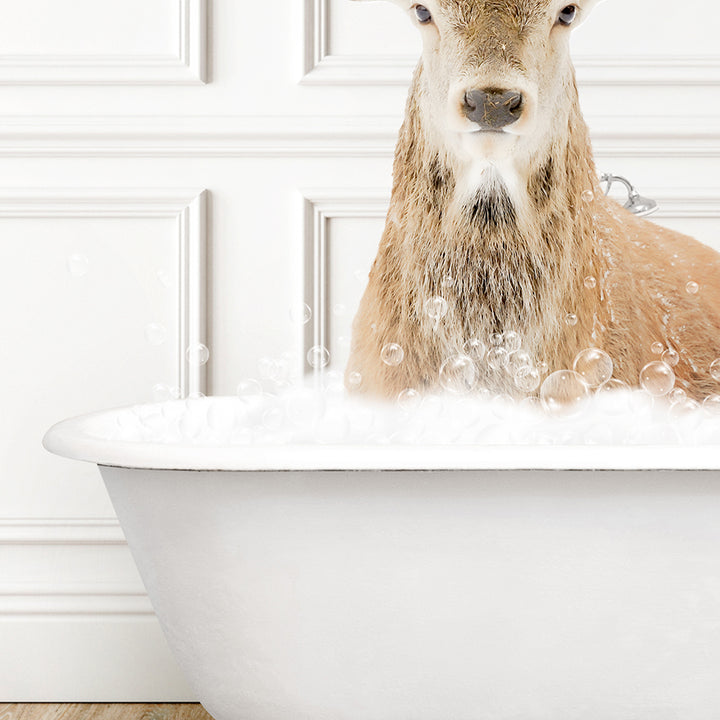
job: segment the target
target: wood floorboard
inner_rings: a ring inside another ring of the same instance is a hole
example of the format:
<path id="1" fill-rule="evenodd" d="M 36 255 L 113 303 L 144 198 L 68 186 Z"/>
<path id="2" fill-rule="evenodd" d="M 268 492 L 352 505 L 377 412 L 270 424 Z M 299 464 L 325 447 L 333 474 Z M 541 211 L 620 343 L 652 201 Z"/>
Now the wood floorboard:
<path id="1" fill-rule="evenodd" d="M 105 704 L 95 703 L 50 704 L 42 703 L 0 703 L 0 720 L 213 720 L 200 704 L 142 704 L 120 703 Z"/>

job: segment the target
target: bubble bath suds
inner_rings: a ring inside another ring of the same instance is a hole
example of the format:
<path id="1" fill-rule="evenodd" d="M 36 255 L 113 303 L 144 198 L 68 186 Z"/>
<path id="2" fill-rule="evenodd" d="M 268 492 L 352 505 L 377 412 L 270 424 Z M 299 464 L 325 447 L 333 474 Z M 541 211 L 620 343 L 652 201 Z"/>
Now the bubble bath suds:
<path id="1" fill-rule="evenodd" d="M 571 374 L 574 390 L 583 397 L 574 404 L 553 405 L 549 413 L 536 397 L 516 402 L 506 396 L 479 395 L 460 397 L 447 394 L 424 395 L 413 389 L 402 392 L 396 403 L 385 403 L 347 396 L 339 376 L 328 372 L 322 387 L 300 387 L 285 389 L 274 395 L 263 391 L 259 382 L 245 381 L 240 386 L 242 397 L 193 397 L 126 408 L 95 428 L 95 435 L 110 440 L 210 446 L 311 444 L 334 445 L 532 445 L 716 445 L 720 436 L 720 398 L 701 407 L 679 394 L 674 402 L 666 398 L 657 399 L 643 390 L 617 389 L 612 381 L 594 392 L 579 393 L 576 373 Z"/>

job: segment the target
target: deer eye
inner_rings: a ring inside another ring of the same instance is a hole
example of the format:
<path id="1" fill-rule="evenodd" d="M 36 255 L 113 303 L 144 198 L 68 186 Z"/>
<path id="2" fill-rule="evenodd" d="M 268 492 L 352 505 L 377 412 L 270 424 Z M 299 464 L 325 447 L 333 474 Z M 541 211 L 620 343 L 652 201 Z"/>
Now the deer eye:
<path id="1" fill-rule="evenodd" d="M 577 13 L 577 7 L 574 5 L 569 5 L 564 8 L 561 11 L 558 18 L 558 22 L 563 25 L 568 26 L 575 20 Z"/>
<path id="2" fill-rule="evenodd" d="M 421 5 L 416 5 L 414 9 L 415 9 L 415 13 L 418 20 L 421 24 L 426 24 L 432 21 L 432 16 L 429 10 L 425 6 Z"/>

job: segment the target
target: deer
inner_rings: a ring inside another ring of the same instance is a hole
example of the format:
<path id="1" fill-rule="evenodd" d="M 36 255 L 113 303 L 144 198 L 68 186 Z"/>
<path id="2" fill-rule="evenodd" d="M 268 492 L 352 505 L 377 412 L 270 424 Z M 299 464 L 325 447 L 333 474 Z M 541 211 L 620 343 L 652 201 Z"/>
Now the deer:
<path id="1" fill-rule="evenodd" d="M 599 0 L 423 0 L 391 0 L 404 9 L 422 36 L 422 55 L 414 72 L 394 156 L 391 198 L 383 234 L 355 317 L 345 381 L 349 391 L 390 399 L 408 389 L 429 393 L 439 389 L 438 372 L 447 357 L 467 355 L 468 345 L 493 348 L 507 337 L 521 338 L 522 348 L 506 348 L 544 377 L 560 369 L 571 369 L 579 351 L 595 347 L 612 357 L 615 379 L 636 388 L 644 367 L 662 357 L 675 374 L 676 385 L 697 401 L 720 390 L 710 366 L 720 355 L 720 254 L 699 241 L 635 215 L 604 193 L 593 157 L 588 127 L 582 115 L 569 45 L 570 33 L 585 20 Z M 526 395 L 507 368 L 481 362 L 476 387 L 516 397 Z M 390 363 L 382 354 L 388 347 L 396 349 Z"/>

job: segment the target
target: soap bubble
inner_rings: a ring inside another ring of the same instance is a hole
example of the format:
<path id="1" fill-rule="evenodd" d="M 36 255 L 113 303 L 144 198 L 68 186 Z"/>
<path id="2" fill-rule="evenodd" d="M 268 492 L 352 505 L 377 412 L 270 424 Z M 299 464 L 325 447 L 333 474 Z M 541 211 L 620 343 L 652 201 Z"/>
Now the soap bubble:
<path id="1" fill-rule="evenodd" d="M 258 371 L 261 377 L 278 383 L 287 379 L 289 372 L 288 362 L 283 358 L 262 357 L 258 363 Z"/>
<path id="2" fill-rule="evenodd" d="M 326 367 L 330 361 L 330 353 L 325 347 L 317 345 L 311 348 L 307 353 L 307 361 L 309 365 L 315 369 L 320 369 Z"/>
<path id="3" fill-rule="evenodd" d="M 651 351 L 653 354 L 660 355 L 664 352 L 665 347 L 662 343 L 658 342 L 654 342 L 651 347 Z"/>
<path id="4" fill-rule="evenodd" d="M 158 402 L 165 402 L 171 400 L 171 389 L 169 385 L 164 383 L 156 383 L 152 389 L 152 395 L 153 401 Z"/>
<path id="5" fill-rule="evenodd" d="M 597 284 L 597 281 L 595 277 L 591 276 L 587 276 L 584 280 L 584 284 L 587 289 L 592 289 L 596 288 Z"/>
<path id="6" fill-rule="evenodd" d="M 445 275 L 442 280 L 441 282 L 441 286 L 446 289 L 450 288 L 454 285 L 454 281 L 453 277 L 449 275 Z"/>
<path id="7" fill-rule="evenodd" d="M 421 406 L 423 398 L 421 394 L 416 390 L 411 388 L 407 388 L 398 395 L 398 405 L 405 411 L 410 412 L 415 410 Z"/>
<path id="8" fill-rule="evenodd" d="M 209 349 L 203 343 L 196 343 L 189 346 L 186 351 L 186 358 L 189 364 L 194 367 L 199 367 L 204 365 L 208 362 L 210 355 Z"/>
<path id="9" fill-rule="evenodd" d="M 713 379 L 720 382 L 720 359 L 716 359 L 718 360 L 713 361 L 710 367 L 710 373 Z"/>
<path id="10" fill-rule="evenodd" d="M 430 319 L 435 321 L 437 323 L 448 314 L 448 303 L 444 298 L 437 296 L 426 301 L 424 305 L 424 310 Z"/>
<path id="11" fill-rule="evenodd" d="M 312 316 L 312 311 L 308 304 L 301 304 L 292 307 L 289 311 L 290 319 L 293 324 L 304 325 L 308 323 Z"/>
<path id="12" fill-rule="evenodd" d="M 519 350 L 522 344 L 522 341 L 518 333 L 513 331 L 508 331 L 503 334 L 502 339 L 502 347 L 510 354 L 511 354 Z"/>
<path id="13" fill-rule="evenodd" d="M 679 387 L 675 387 L 669 392 L 667 397 L 671 404 L 675 404 L 683 401 L 687 398 L 687 394 L 685 390 Z"/>
<path id="14" fill-rule="evenodd" d="M 602 408 L 606 414 L 613 415 L 624 414 L 628 409 L 630 386 L 621 380 L 612 378 L 599 387 L 596 391 L 596 396 L 602 404 Z"/>
<path id="15" fill-rule="evenodd" d="M 640 383 L 644 390 L 650 395 L 654 397 L 661 397 L 666 395 L 673 389 L 675 382 L 675 374 L 671 367 L 663 362 L 659 361 L 655 361 L 648 364 L 643 368 L 640 374 Z"/>
<path id="16" fill-rule="evenodd" d="M 683 418 L 689 416 L 696 417 L 696 423 L 700 420 L 696 416 L 697 410 L 701 407 L 699 403 L 689 398 L 685 397 L 679 401 L 672 404 L 669 413 L 670 417 L 675 418 Z"/>
<path id="17" fill-rule="evenodd" d="M 514 377 L 515 385 L 522 391 L 528 393 L 533 392 L 540 386 L 541 380 L 541 375 L 537 369 L 529 366 L 523 366 L 518 369 Z"/>
<path id="18" fill-rule="evenodd" d="M 689 281 L 686 285 L 686 293 L 693 295 L 698 293 L 700 288 L 699 284 L 693 281 Z"/>
<path id="19" fill-rule="evenodd" d="M 485 344 L 479 338 L 472 338 L 463 344 L 463 352 L 475 362 L 479 362 L 484 358 L 486 350 Z"/>
<path id="20" fill-rule="evenodd" d="M 679 364 L 680 356 L 673 348 L 669 348 L 663 352 L 661 357 L 662 361 L 671 367 L 675 367 Z"/>
<path id="21" fill-rule="evenodd" d="M 347 383 L 349 388 L 354 389 L 359 388 L 362 383 L 362 377 L 361 373 L 354 371 L 356 372 L 350 372 L 347 377 Z"/>
<path id="22" fill-rule="evenodd" d="M 81 277 L 87 274 L 89 270 L 90 261 L 86 255 L 79 253 L 73 253 L 67 257 L 67 261 L 66 261 L 68 272 L 75 277 Z"/>
<path id="23" fill-rule="evenodd" d="M 259 399 L 263 394 L 263 389 L 261 384 L 257 380 L 250 378 L 239 381 L 236 392 L 237 396 L 245 400 L 252 400 Z"/>
<path id="24" fill-rule="evenodd" d="M 514 376 L 520 369 L 533 366 L 532 357 L 526 351 L 518 351 L 509 356 L 509 360 L 507 366 L 507 371 Z"/>
<path id="25" fill-rule="evenodd" d="M 566 315 L 565 320 L 566 324 L 571 327 L 577 325 L 578 321 L 578 316 L 572 313 L 570 313 Z"/>
<path id="26" fill-rule="evenodd" d="M 595 196 L 593 191 L 589 189 L 583 192 L 581 196 L 582 200 L 587 203 L 591 203 L 594 200 Z"/>
<path id="27" fill-rule="evenodd" d="M 572 415 L 579 409 L 580 403 L 589 396 L 589 389 L 580 374 L 574 371 L 566 370 L 560 370 L 549 375 L 542 384 L 540 394 L 543 407 L 550 413 L 560 416 Z"/>
<path id="28" fill-rule="evenodd" d="M 471 391 L 477 382 L 477 369 L 472 359 L 466 355 L 458 354 L 446 359 L 442 365 L 439 372 L 439 378 L 441 386 L 446 390 L 454 394 L 465 394 Z"/>
<path id="29" fill-rule="evenodd" d="M 499 370 L 508 366 L 510 357 L 507 351 L 502 347 L 492 347 L 487 354 L 487 363 L 492 370 Z"/>
<path id="30" fill-rule="evenodd" d="M 720 415 L 720 395 L 714 394 L 705 398 L 703 402 L 703 408 L 709 413 L 713 415 Z"/>
<path id="31" fill-rule="evenodd" d="M 503 333 L 494 333 L 490 335 L 490 347 L 500 347 L 503 342 Z"/>
<path id="32" fill-rule="evenodd" d="M 596 393 L 601 395 L 609 392 L 626 391 L 630 389 L 629 385 L 623 381 L 618 379 L 612 378 L 597 389 Z"/>
<path id="33" fill-rule="evenodd" d="M 167 334 L 167 330 L 163 324 L 153 322 L 145 326 L 145 336 L 147 341 L 152 345 L 159 346 L 166 340 Z"/>
<path id="34" fill-rule="evenodd" d="M 611 379 L 614 367 L 613 362 L 607 353 L 597 348 L 590 348 L 582 351 L 576 356 L 573 366 L 573 370 L 580 374 L 586 384 L 591 388 L 597 388 Z"/>
<path id="35" fill-rule="evenodd" d="M 389 366 L 398 366 L 404 361 L 404 351 L 402 347 L 396 343 L 389 343 L 382 348 L 381 354 L 381 358 L 384 363 Z"/>

